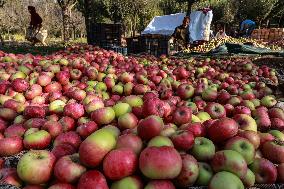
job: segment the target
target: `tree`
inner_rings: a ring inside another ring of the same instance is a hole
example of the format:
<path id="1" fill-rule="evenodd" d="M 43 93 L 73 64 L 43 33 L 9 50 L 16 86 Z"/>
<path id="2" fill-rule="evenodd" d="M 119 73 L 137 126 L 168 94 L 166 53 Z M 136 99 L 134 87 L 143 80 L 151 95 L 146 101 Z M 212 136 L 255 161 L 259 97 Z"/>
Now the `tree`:
<path id="1" fill-rule="evenodd" d="M 70 20 L 72 12 L 72 10 L 75 6 L 77 2 L 76 0 L 57 0 L 57 2 L 61 8 L 62 20 L 63 38 L 64 42 L 68 41 L 71 35 L 70 34 Z"/>

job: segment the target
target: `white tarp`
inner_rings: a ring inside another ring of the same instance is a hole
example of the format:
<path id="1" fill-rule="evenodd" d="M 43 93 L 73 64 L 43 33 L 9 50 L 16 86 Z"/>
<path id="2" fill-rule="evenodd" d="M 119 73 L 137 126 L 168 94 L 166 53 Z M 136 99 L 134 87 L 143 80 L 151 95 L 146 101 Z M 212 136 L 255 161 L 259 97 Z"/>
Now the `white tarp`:
<path id="1" fill-rule="evenodd" d="M 212 11 L 208 11 L 206 14 L 201 11 L 195 11 L 190 14 L 190 19 L 191 19 L 189 27 L 190 33 L 190 37 L 191 41 L 204 40 L 209 41 L 210 33 L 210 27 L 213 17 L 213 13 Z"/>
<path id="2" fill-rule="evenodd" d="M 142 33 L 143 34 L 156 34 L 167 35 L 171 35 L 173 34 L 176 27 L 182 24 L 183 18 L 187 15 L 184 13 L 178 13 L 176 14 L 167 15 L 161 16 L 157 16 L 152 19 L 152 20 Z"/>

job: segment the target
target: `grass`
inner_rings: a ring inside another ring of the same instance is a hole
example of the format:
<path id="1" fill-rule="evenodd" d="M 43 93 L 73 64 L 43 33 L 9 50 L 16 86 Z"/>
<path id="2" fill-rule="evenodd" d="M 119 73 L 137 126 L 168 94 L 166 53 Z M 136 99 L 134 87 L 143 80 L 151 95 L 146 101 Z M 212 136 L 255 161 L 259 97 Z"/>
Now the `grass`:
<path id="1" fill-rule="evenodd" d="M 86 44 L 87 40 L 84 38 L 80 38 L 73 40 L 69 41 L 68 43 L 64 44 L 61 39 L 55 38 L 49 38 L 47 41 L 48 46 L 41 46 L 40 44 L 35 46 L 31 46 L 28 42 L 22 40 L 20 36 L 15 37 L 14 35 L 14 41 L 5 41 L 5 46 L 0 46 L 0 50 L 5 52 L 8 53 L 21 54 L 25 54 L 29 53 L 35 55 L 47 55 L 66 48 L 66 46 L 71 46 L 75 44 Z"/>

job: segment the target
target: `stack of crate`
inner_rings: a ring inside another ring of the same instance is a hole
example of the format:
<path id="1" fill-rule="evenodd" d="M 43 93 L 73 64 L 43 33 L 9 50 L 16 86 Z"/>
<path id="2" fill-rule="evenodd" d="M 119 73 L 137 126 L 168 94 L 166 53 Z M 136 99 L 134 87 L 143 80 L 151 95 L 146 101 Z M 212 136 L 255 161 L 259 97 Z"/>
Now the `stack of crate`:
<path id="1" fill-rule="evenodd" d="M 93 31 L 94 39 L 94 43 L 104 48 L 105 47 L 114 45 L 119 46 L 120 46 L 122 33 L 122 25 L 120 24 L 109 24 L 101 23 L 98 23 L 94 24 L 92 29 Z"/>
<path id="2" fill-rule="evenodd" d="M 284 36 L 284 28 L 272 28 L 270 29 L 255 29 L 252 34 L 252 38 L 266 41 L 277 40 L 282 39 Z"/>

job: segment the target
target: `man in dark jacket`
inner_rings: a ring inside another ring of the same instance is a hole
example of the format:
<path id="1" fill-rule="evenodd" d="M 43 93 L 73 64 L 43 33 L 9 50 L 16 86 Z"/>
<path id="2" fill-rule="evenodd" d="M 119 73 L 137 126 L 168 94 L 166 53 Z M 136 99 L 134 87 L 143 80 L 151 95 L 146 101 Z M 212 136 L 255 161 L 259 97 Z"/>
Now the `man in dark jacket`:
<path id="1" fill-rule="evenodd" d="M 189 44 L 189 27 L 190 19 L 189 17 L 185 17 L 183 21 L 183 24 L 175 28 L 175 30 L 173 34 L 172 35 L 173 40 L 174 38 L 174 43 L 178 46 L 178 50 L 181 50 L 187 48 Z"/>
<path id="2" fill-rule="evenodd" d="M 30 33 L 28 39 L 29 40 L 33 43 L 33 46 L 37 41 L 36 36 L 37 34 L 40 30 L 42 26 L 42 19 L 36 11 L 35 7 L 33 6 L 28 6 L 28 10 L 31 16 L 30 26 L 29 27 Z"/>

